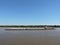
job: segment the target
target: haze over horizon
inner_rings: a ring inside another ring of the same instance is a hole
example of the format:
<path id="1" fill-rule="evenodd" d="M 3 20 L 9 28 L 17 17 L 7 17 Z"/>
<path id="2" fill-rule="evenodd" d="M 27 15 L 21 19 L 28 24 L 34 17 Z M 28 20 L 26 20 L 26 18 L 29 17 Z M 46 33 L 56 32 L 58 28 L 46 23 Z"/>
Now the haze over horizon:
<path id="1" fill-rule="evenodd" d="M 18 24 L 23 25 L 34 25 L 38 24 L 45 25 L 51 25 L 49 24 L 54 25 L 60 25 L 60 0 L 0 0 L 0 25 L 8 25 L 6 24 L 13 25 L 17 25 L 15 24 L 20 25 Z"/>

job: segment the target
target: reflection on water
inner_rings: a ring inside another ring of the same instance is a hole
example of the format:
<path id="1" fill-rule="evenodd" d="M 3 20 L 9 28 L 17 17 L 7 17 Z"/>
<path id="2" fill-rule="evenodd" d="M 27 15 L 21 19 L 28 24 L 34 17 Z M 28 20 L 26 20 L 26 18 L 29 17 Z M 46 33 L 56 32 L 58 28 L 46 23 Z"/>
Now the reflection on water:
<path id="1" fill-rule="evenodd" d="M 39 31 L 35 30 L 36 31 L 32 30 L 28 30 L 14 31 L 7 31 L 3 29 L 0 29 L 0 45 L 60 45 L 60 29 L 52 30 L 37 30 Z"/>

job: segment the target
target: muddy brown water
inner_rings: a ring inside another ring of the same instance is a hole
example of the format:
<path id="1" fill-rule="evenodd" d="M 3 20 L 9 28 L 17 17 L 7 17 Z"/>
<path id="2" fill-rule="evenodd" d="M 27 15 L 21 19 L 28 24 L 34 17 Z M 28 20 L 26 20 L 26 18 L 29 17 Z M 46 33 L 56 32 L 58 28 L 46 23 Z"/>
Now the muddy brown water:
<path id="1" fill-rule="evenodd" d="M 18 31 L 20 30 L 16 31 L 17 30 L 13 31 L 14 30 L 8 31 L 4 29 L 0 29 L 0 45 L 60 45 L 60 29 L 52 30 L 34 30 L 36 31 L 32 30 L 24 30 Z"/>

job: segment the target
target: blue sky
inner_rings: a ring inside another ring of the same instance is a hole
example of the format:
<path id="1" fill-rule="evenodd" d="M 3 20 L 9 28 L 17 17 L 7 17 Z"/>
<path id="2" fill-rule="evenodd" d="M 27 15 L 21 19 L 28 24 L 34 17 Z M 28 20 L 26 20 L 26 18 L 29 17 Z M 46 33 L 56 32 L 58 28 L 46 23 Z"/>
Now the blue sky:
<path id="1" fill-rule="evenodd" d="M 0 0 L 0 24 L 30 24 L 28 25 L 33 24 L 60 24 L 60 0 Z"/>

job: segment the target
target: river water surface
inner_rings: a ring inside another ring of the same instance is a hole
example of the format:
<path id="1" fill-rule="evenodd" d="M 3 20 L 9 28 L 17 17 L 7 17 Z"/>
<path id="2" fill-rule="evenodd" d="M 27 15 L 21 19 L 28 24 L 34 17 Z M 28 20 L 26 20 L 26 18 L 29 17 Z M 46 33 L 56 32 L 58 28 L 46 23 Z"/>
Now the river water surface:
<path id="1" fill-rule="evenodd" d="M 3 29 L 0 29 L 0 45 L 60 45 L 60 29 L 52 30 L 34 30 L 36 31 L 32 30 L 23 30 L 19 31 L 18 29 L 18 31 L 14 30 L 16 31 L 11 30 L 11 31 Z"/>

